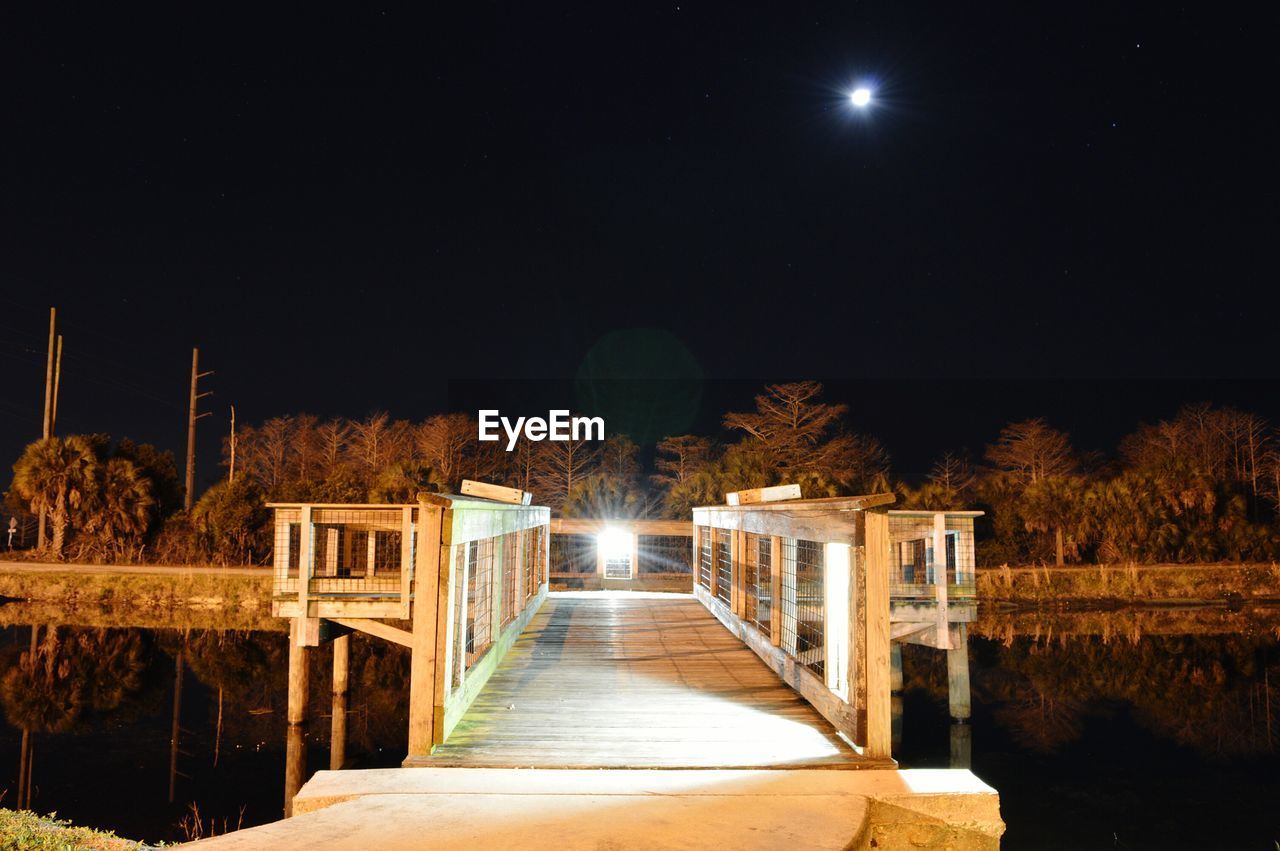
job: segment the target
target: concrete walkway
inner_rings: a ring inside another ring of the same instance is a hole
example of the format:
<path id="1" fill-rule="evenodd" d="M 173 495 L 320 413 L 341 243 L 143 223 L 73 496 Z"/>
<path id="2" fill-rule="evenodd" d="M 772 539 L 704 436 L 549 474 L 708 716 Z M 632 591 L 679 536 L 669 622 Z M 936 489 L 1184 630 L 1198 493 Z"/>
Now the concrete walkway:
<path id="1" fill-rule="evenodd" d="M 994 849 L 1003 830 L 996 792 L 965 770 L 606 770 L 409 768 L 317 773 L 295 798 L 293 818 L 199 842 L 201 849 L 411 849 L 415 848 L 602 849 L 812 849 L 943 847 L 958 849 Z"/>

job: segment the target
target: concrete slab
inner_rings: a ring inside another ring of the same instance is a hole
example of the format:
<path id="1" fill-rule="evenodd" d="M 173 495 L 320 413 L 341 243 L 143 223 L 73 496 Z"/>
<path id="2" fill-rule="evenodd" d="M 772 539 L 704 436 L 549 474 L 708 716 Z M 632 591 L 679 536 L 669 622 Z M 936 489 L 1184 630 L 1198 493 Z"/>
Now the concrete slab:
<path id="1" fill-rule="evenodd" d="M 415 768 L 316 773 L 294 800 L 294 818 L 200 842 L 212 849 L 288 848 L 392 849 L 429 847 L 550 849 L 599 848 L 619 849 L 766 848 L 882 848 L 909 847 L 996 848 L 1002 831 L 996 792 L 966 770 L 871 770 L 854 772 L 823 770 L 602 770 Z"/>

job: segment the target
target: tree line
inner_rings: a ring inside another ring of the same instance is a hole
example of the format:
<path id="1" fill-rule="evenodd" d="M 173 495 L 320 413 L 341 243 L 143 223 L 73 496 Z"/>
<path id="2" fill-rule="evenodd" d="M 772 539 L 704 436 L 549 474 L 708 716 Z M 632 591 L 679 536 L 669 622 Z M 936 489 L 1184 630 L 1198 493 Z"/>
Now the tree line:
<path id="1" fill-rule="evenodd" d="M 1187 406 L 1171 420 L 1142 426 L 1122 441 L 1114 458 L 1076 450 L 1067 434 L 1038 418 L 1008 424 L 977 459 L 969 452 L 944 453 L 920 484 L 894 479 L 888 452 L 878 440 L 847 428 L 847 406 L 826 401 L 817 381 L 767 385 L 755 398 L 753 409 L 723 415 L 724 440 L 689 434 L 668 437 L 655 445 L 651 471 L 642 464 L 641 447 L 623 433 L 598 441 L 520 441 L 510 453 L 499 443 L 479 442 L 476 419 L 463 413 L 439 414 L 416 424 L 378 412 L 361 419 L 322 419 L 306 414 L 277 416 L 228 436 L 223 447 L 224 476 L 186 512 L 181 510 L 182 488 L 172 454 L 99 435 L 55 437 L 31 444 L 15 465 L 9 507 L 49 513 L 51 557 L 77 560 L 242 563 L 261 563 L 270 557 L 269 502 L 391 503 L 412 501 L 419 492 L 457 492 L 463 479 L 487 481 L 533 491 L 536 501 L 565 516 L 686 518 L 692 506 L 721 503 L 727 491 L 797 482 L 807 498 L 895 490 L 902 508 L 983 510 L 977 553 L 981 564 L 1262 560 L 1275 558 L 1280 542 L 1276 521 L 1280 500 L 1280 437 L 1257 415 L 1208 405 Z"/>

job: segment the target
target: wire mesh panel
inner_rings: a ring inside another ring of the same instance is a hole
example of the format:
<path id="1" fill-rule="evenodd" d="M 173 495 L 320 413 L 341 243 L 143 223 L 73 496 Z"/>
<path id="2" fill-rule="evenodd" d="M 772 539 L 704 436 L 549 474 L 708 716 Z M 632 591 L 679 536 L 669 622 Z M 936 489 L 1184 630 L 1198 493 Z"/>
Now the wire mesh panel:
<path id="1" fill-rule="evenodd" d="M 698 582 L 702 587 L 709 589 L 711 585 L 711 579 L 713 567 L 713 553 L 712 530 L 707 526 L 699 527 Z"/>
<path id="2" fill-rule="evenodd" d="M 608 579 L 629 580 L 633 575 L 633 567 L 630 552 L 611 555 L 605 559 L 604 570 L 604 577 Z"/>
<path id="3" fill-rule="evenodd" d="M 494 539 L 489 538 L 469 543 L 468 610 L 468 620 L 466 634 L 466 664 L 469 668 L 491 645 L 493 629 L 492 618 Z"/>
<path id="4" fill-rule="evenodd" d="M 890 592 L 893 598 L 935 599 L 939 566 L 945 565 L 948 596 L 961 598 L 975 596 L 973 521 L 971 517 L 945 515 L 945 529 L 942 533 L 944 550 L 943 558 L 937 558 L 935 552 L 939 535 L 934 514 L 891 515 L 889 520 L 892 549 Z"/>
<path id="5" fill-rule="evenodd" d="M 825 547 L 820 543 L 797 539 L 796 544 L 796 657 L 804 665 L 820 675 L 824 673 L 825 635 Z"/>
<path id="6" fill-rule="evenodd" d="M 746 620 L 754 625 L 764 635 L 769 635 L 771 630 L 772 598 L 771 539 L 767 536 L 748 534 L 744 562 L 746 593 L 745 598 Z"/>
<path id="7" fill-rule="evenodd" d="M 456 580 L 453 601 L 454 610 L 453 625 L 454 633 L 451 639 L 453 641 L 452 682 L 453 687 L 460 687 L 470 649 L 469 604 L 471 583 L 469 575 L 470 559 L 474 553 L 470 544 L 453 545 L 454 559 L 454 573 Z"/>
<path id="8" fill-rule="evenodd" d="M 781 641 L 783 649 L 815 673 L 823 674 L 825 650 L 824 548 L 822 544 L 810 541 L 786 538 L 782 541 L 781 590 Z"/>
<path id="9" fill-rule="evenodd" d="M 297 509 L 279 509 L 275 510 L 275 518 L 273 548 L 273 594 L 277 596 L 284 595 L 297 595 L 298 589 L 299 556 L 301 545 L 301 511 Z"/>
<path id="10" fill-rule="evenodd" d="M 315 509 L 312 513 L 312 575 L 309 593 L 316 596 L 352 594 L 398 596 L 401 591 L 401 576 L 403 545 L 403 511 L 399 508 L 389 509 Z"/>
<path id="11" fill-rule="evenodd" d="M 727 605 L 731 605 L 732 583 L 732 566 L 731 531 L 723 529 L 714 529 L 715 545 L 716 597 Z"/>
<path id="12" fill-rule="evenodd" d="M 518 595 L 521 565 L 519 560 L 520 556 L 520 532 L 503 534 L 499 539 L 502 547 L 502 574 L 501 615 L 500 626 L 504 627 L 513 620 L 522 607 L 522 600 Z"/>
<path id="13" fill-rule="evenodd" d="M 594 574 L 597 570 L 597 543 L 594 535 L 578 534 L 556 534 L 551 536 L 551 558 L 552 572 L 559 574 Z"/>
<path id="14" fill-rule="evenodd" d="M 691 570 L 691 540 L 689 536 L 639 535 L 638 540 L 638 558 L 637 573 L 642 574 L 689 574 Z"/>
<path id="15" fill-rule="evenodd" d="M 522 559 L 525 579 L 524 594 L 526 602 L 537 594 L 542 581 L 544 562 L 543 536 L 544 532 L 543 526 L 525 530 L 521 533 L 525 536 Z"/>

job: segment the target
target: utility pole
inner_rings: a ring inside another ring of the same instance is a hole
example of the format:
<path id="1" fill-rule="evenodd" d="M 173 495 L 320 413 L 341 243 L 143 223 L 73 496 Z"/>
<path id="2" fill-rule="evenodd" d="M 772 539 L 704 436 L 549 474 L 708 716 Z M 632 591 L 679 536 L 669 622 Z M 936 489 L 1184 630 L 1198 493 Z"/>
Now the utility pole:
<path id="1" fill-rule="evenodd" d="M 52 420 L 53 388 L 55 361 L 56 308 L 50 307 L 48 355 L 47 360 L 44 412 L 42 430 L 42 439 L 48 439 L 52 433 L 53 424 Z M 37 548 L 42 551 L 45 546 L 45 530 L 46 510 L 42 507 L 38 514 L 37 537 Z"/>
<path id="2" fill-rule="evenodd" d="M 229 471 L 229 482 L 234 483 L 236 455 L 236 426 L 235 408 L 233 404 L 230 408 L 230 428 L 229 451 L 230 456 Z"/>
<path id="3" fill-rule="evenodd" d="M 60 384 L 61 364 L 63 345 L 63 335 L 57 334 L 56 351 L 53 385 L 53 395 L 49 427 L 50 435 L 56 434 L 56 424 L 60 391 Z"/>
<path id="4" fill-rule="evenodd" d="M 197 414 L 197 404 L 199 399 L 213 394 L 210 392 L 198 393 L 198 382 L 200 378 L 210 376 L 214 372 L 199 373 L 198 364 L 199 353 L 198 348 L 193 348 L 192 357 L 188 427 L 184 508 L 188 511 L 192 509 L 195 484 L 195 432 L 197 419 L 209 415 L 209 413 Z"/>

